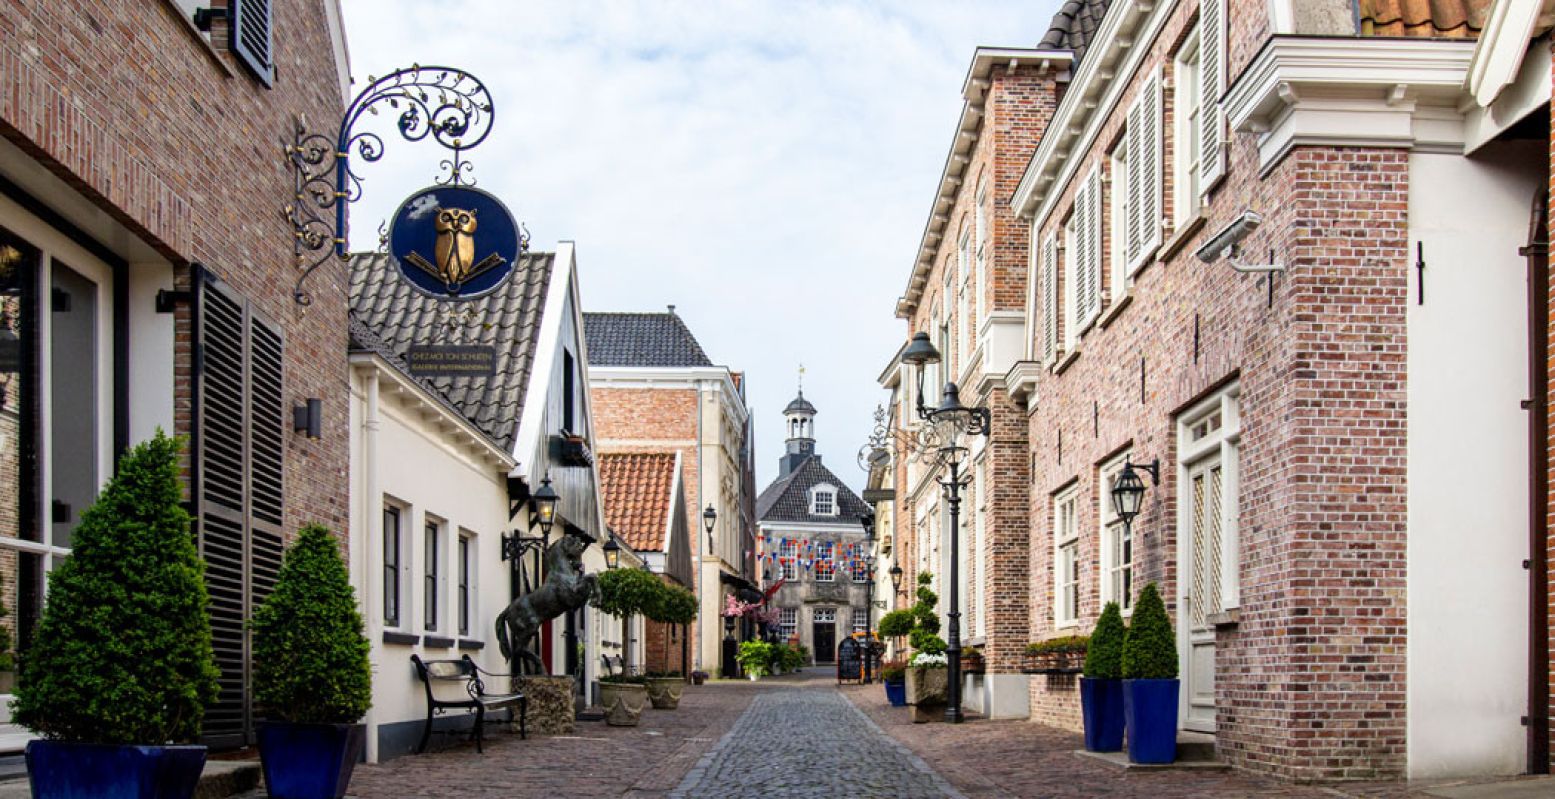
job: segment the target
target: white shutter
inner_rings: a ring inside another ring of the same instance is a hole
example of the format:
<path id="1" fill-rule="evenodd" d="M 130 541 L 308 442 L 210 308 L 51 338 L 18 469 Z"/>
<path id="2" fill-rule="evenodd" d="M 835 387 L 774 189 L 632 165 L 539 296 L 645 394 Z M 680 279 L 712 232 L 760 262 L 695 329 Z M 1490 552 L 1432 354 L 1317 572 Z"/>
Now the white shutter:
<path id="1" fill-rule="evenodd" d="M 1066 294 L 1069 301 L 1067 335 L 1072 339 L 1077 338 L 1083 328 L 1089 307 L 1088 289 L 1089 285 L 1088 272 L 1089 227 L 1087 219 L 1089 212 L 1089 180 L 1082 182 L 1075 195 L 1068 232 L 1067 269 L 1066 279 L 1071 287 Z"/>
<path id="2" fill-rule="evenodd" d="M 1042 345 L 1042 361 L 1049 361 L 1056 355 L 1059 325 L 1059 307 L 1057 297 L 1058 249 L 1056 237 L 1050 233 L 1042 245 L 1039 281 L 1039 289 L 1041 296 L 1043 340 Z"/>
<path id="3" fill-rule="evenodd" d="M 1129 164 L 1130 178 L 1130 207 L 1128 211 L 1131 235 L 1128 250 L 1127 271 L 1131 276 L 1151 257 L 1161 242 L 1163 144 L 1161 88 L 1161 74 L 1158 68 L 1141 86 L 1139 96 L 1129 114 L 1130 138 Z"/>
<path id="4" fill-rule="evenodd" d="M 1093 168 L 1088 176 L 1087 204 L 1088 266 L 1087 275 L 1089 284 L 1088 297 L 1087 320 L 1093 319 L 1100 314 L 1101 306 L 1103 237 L 1103 195 L 1101 170 L 1099 165 Z"/>
<path id="5" fill-rule="evenodd" d="M 1201 192 L 1207 192 L 1225 172 L 1224 118 L 1219 103 L 1219 98 L 1224 89 L 1226 62 L 1225 0 L 1200 0 L 1200 80 L 1199 84 L 1200 124 Z"/>
<path id="6" fill-rule="evenodd" d="M 1140 251 L 1141 235 L 1140 200 L 1143 181 L 1141 170 L 1144 160 L 1142 152 L 1145 148 L 1143 124 L 1141 119 L 1144 93 L 1143 88 L 1126 115 L 1127 135 L 1126 141 L 1127 193 L 1125 200 L 1124 217 L 1125 230 L 1123 239 L 1125 246 L 1120 256 L 1127 267 L 1127 272 L 1132 272 Z"/>

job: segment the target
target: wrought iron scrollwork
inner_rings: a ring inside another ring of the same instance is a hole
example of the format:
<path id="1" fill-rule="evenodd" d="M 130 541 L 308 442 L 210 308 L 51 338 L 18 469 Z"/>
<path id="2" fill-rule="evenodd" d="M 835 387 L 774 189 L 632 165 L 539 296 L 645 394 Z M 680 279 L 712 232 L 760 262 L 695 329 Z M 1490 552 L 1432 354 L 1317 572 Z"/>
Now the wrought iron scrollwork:
<path id="1" fill-rule="evenodd" d="M 285 151 L 294 173 L 294 196 L 283 212 L 293 228 L 296 265 L 300 271 L 293 298 L 301 305 L 311 304 L 311 295 L 302 287 L 309 275 L 332 258 L 344 260 L 347 253 L 346 207 L 362 195 L 362 178 L 351 165 L 353 155 L 370 164 L 383 158 L 385 142 L 377 133 L 354 129 L 363 116 L 397 112 L 396 129 L 403 140 L 415 142 L 430 138 L 454 154 L 440 164 L 449 174 L 437 182 L 444 185 L 473 185 L 471 166 L 462 153 L 486 140 L 495 117 L 491 93 L 481 81 L 460 69 L 414 65 L 379 78 L 368 77 L 368 85 L 348 106 L 335 136 L 308 132 L 305 121 L 299 117 Z"/>

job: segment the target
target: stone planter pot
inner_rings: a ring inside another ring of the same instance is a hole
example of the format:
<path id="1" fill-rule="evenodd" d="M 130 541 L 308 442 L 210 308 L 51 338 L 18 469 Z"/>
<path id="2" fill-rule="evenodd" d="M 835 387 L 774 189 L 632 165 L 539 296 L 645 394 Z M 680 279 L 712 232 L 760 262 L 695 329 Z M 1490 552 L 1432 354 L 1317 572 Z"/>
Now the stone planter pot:
<path id="1" fill-rule="evenodd" d="M 273 799 L 339 799 L 345 795 L 353 771 L 366 745 L 366 726 L 362 724 L 304 724 L 280 722 L 266 722 L 259 725 L 258 738 L 263 773 L 268 794 Z"/>
<path id="2" fill-rule="evenodd" d="M 24 752 L 33 798 L 38 799 L 75 799 L 80 796 L 98 799 L 192 799 L 206 760 L 207 748 L 202 745 L 154 746 L 67 743 L 38 739 L 28 743 Z"/>
<path id="3" fill-rule="evenodd" d="M 676 709 L 683 693 L 684 681 L 679 677 L 647 678 L 646 685 L 648 697 L 654 709 Z"/>
<path id="4" fill-rule="evenodd" d="M 601 703 L 605 711 L 607 723 L 612 726 L 637 726 L 648 699 L 647 686 L 640 684 L 606 682 L 602 681 L 600 685 Z"/>
<path id="5" fill-rule="evenodd" d="M 907 669 L 906 678 L 906 696 L 908 704 L 913 707 L 913 723 L 921 723 L 943 719 L 943 713 L 948 701 L 948 669 L 942 667 L 934 668 L 915 668 Z"/>

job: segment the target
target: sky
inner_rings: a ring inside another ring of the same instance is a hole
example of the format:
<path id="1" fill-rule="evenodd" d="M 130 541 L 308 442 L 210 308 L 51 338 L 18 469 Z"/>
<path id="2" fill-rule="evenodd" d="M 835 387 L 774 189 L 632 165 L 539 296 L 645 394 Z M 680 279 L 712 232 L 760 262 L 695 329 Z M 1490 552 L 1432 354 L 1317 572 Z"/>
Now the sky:
<path id="1" fill-rule="evenodd" d="M 479 77 L 492 92 L 496 114 L 491 136 L 468 154 L 477 186 L 498 196 L 531 233 L 533 250 L 549 251 L 560 241 L 575 242 L 585 311 L 662 311 L 672 303 L 714 362 L 748 374 L 748 399 L 755 421 L 758 491 L 774 479 L 784 446 L 782 410 L 796 394 L 802 364 L 805 396 L 817 406 L 816 444 L 828 467 L 857 490 L 865 479 L 855 457 L 871 431 L 873 409 L 887 398 L 875 381 L 906 336 L 905 322 L 892 314 L 908 278 L 962 106 L 960 91 L 975 46 L 1033 47 L 1047 29 L 1056 0 L 981 2 L 669 2 L 342 0 L 354 85 L 412 63 L 457 66 Z M 407 143 L 391 135 L 393 118 L 382 114 L 369 124 L 387 143 L 383 161 L 359 166 L 364 194 L 351 208 L 353 249 L 376 248 L 378 227 L 409 194 L 432 183 L 446 152 L 429 142 Z"/>

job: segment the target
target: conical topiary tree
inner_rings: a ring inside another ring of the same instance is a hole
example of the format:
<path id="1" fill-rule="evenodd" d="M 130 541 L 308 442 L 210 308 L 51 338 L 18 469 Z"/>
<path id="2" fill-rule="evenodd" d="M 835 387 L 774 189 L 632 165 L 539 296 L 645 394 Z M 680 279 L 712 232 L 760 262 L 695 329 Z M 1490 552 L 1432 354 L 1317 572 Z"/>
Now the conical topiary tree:
<path id="1" fill-rule="evenodd" d="M 1178 677 L 1178 654 L 1172 626 L 1155 583 L 1151 582 L 1143 588 L 1135 605 L 1131 624 L 1124 638 L 1121 662 L 1123 677 L 1127 679 L 1173 679 Z"/>
<path id="2" fill-rule="evenodd" d="M 158 431 L 157 436 L 130 449 L 119 462 L 118 472 L 83 516 L 73 534 L 73 554 L 50 574 L 48 599 L 35 639 L 22 663 L 13 709 L 16 721 L 48 738 L 69 742 L 154 745 L 194 740 L 199 734 L 205 706 L 216 699 L 218 672 L 214 665 L 203 562 L 196 551 L 190 517 L 183 508 L 178 472 L 181 442 Z"/>
<path id="3" fill-rule="evenodd" d="M 1123 676 L 1122 661 L 1123 646 L 1127 631 L 1123 622 L 1120 609 L 1116 602 L 1107 602 L 1089 639 L 1083 671 L 1085 677 L 1096 679 L 1117 679 Z"/>
<path id="4" fill-rule="evenodd" d="M 274 589 L 255 612 L 250 626 L 253 634 L 254 689 L 256 702 L 272 719 L 309 724 L 351 724 L 362 718 L 371 704 L 370 644 L 363 634 L 364 625 L 336 540 L 324 526 L 311 525 L 303 527 L 286 553 Z"/>
<path id="5" fill-rule="evenodd" d="M 0 623 L 0 672 L 10 672 L 16 669 L 16 659 L 12 650 L 13 644 L 12 628 Z M 0 620 L 10 615 L 10 611 L 4 602 L 5 586 L 3 575 L 0 575 Z"/>

